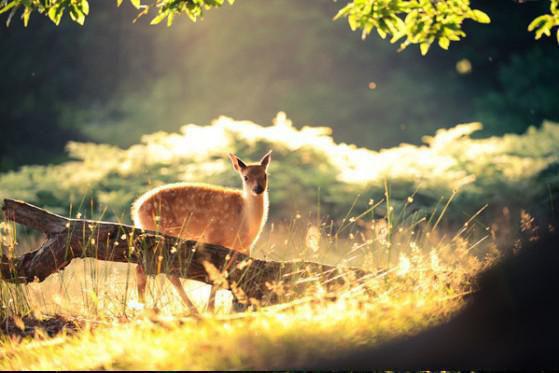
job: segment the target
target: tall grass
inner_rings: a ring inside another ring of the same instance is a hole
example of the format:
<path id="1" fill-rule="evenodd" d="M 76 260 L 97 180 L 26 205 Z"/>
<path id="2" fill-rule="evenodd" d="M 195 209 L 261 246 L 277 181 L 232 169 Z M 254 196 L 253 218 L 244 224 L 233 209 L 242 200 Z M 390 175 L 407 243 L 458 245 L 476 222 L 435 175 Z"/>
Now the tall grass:
<path id="1" fill-rule="evenodd" d="M 29 302 L 27 289 L 24 285 L 8 283 L 0 279 L 0 320 L 29 313 L 31 309 Z M 8 258 L 13 258 L 16 254 L 15 250 L 18 237 L 16 233 L 15 224 L 8 222 L 0 222 L 0 247 L 2 256 Z"/>
<path id="2" fill-rule="evenodd" d="M 308 260 L 347 268 L 338 287 L 332 288 L 305 271 L 291 281 L 306 285 L 294 295 L 285 281 L 267 284 L 283 302 L 272 306 L 253 304 L 248 313 L 230 314 L 231 293 L 219 291 L 217 313 L 205 313 L 202 321 L 191 320 L 175 292 L 162 277 L 149 283 L 146 305 L 138 303 L 132 264 L 102 262 L 90 259 L 76 259 L 64 270 L 39 283 L 13 285 L 0 281 L 0 319 L 17 318 L 19 326 L 29 314 L 38 320 L 60 315 L 79 322 L 82 328 L 77 334 L 45 339 L 39 331 L 34 338 L 4 338 L 0 343 L 0 369 L 90 369 L 94 368 L 159 369 L 268 369 L 292 366 L 358 346 L 380 343 L 396 336 L 413 333 L 446 319 L 463 305 L 465 295 L 472 291 L 472 277 L 499 257 L 500 238 L 511 237 L 519 220 L 520 231 L 535 237 L 539 232 L 531 214 L 526 210 L 500 209 L 510 203 L 517 207 L 534 203 L 553 207 L 559 179 L 552 171 L 557 166 L 559 126 L 549 124 L 526 134 L 478 140 L 469 136 L 479 125 L 470 124 L 439 132 L 422 146 L 407 145 L 379 152 L 335 143 L 326 129 L 294 128 L 282 114 L 270 128 L 224 118 L 207 127 L 185 126 L 180 134 L 159 133 L 144 137 L 143 143 L 124 150 L 103 145 L 73 144 L 69 146 L 77 161 L 50 167 L 30 167 L 0 176 L 0 195 L 21 198 L 72 216 L 128 222 L 129 201 L 149 187 L 179 179 L 233 185 L 229 168 L 220 154 L 231 150 L 252 159 L 270 147 L 275 150 L 271 171 L 271 218 L 255 248 L 254 257 L 276 260 Z M 0 236 L 3 254 L 12 257 L 39 246 L 40 238 L 6 221 L 0 227 Z M 187 289 L 199 309 L 204 309 L 210 287 L 187 280 Z M 491 209 L 502 214 L 485 224 L 482 217 Z M 358 279 L 350 268 L 364 269 L 368 274 Z"/>
<path id="3" fill-rule="evenodd" d="M 396 336 L 413 333 L 446 319 L 461 307 L 464 295 L 471 291 L 471 277 L 499 256 L 486 231 L 475 226 L 475 216 L 457 232 L 445 232 L 436 226 L 451 206 L 452 196 L 448 196 L 442 208 L 433 210 L 429 220 L 411 208 L 414 202 L 412 194 L 401 208 L 391 208 L 390 187 L 387 181 L 385 197 L 377 202 L 369 201 L 365 210 L 349 210 L 343 219 L 334 221 L 323 216 L 297 215 L 287 224 L 269 224 L 256 248 L 256 256 L 282 260 L 303 259 L 369 270 L 370 274 L 359 280 L 347 272 L 344 283 L 333 291 L 327 291 L 325 284 L 310 281 L 305 291 L 278 305 L 254 308 L 251 313 L 229 314 L 231 296 L 223 291 L 218 296 L 221 300 L 216 314 L 205 314 L 202 321 L 192 320 L 176 295 L 163 279 L 150 282 L 147 305 L 138 304 L 130 263 L 106 263 L 88 259 L 77 259 L 62 273 L 53 275 L 42 283 L 32 283 L 26 287 L 25 300 L 35 312 L 35 316 L 46 318 L 56 313 L 81 321 L 82 329 L 77 334 L 45 339 L 38 334 L 35 338 L 5 340 L 0 347 L 0 369 L 268 369 L 292 366 L 358 346 L 376 344 Z M 199 308 L 203 308 L 210 288 L 188 281 L 187 288 Z M 281 297 L 288 289 L 278 282 L 273 290 Z M 391 213 L 378 218 L 377 209 Z M 25 309 L 15 309 L 13 315 L 25 314 Z M 2 303 L 10 299 L 2 294 Z"/>

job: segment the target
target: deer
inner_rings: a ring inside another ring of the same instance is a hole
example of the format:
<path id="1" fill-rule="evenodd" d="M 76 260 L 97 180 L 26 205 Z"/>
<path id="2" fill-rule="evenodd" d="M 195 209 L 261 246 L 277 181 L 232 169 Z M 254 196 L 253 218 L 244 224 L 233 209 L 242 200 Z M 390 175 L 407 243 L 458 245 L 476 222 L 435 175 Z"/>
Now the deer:
<path id="1" fill-rule="evenodd" d="M 229 158 L 235 171 L 240 175 L 242 182 L 242 190 L 201 183 L 183 182 L 168 184 L 155 188 L 141 195 L 132 205 L 131 214 L 134 225 L 142 229 L 156 231 L 186 240 L 190 240 L 223 246 L 250 256 L 254 246 L 260 235 L 267 220 L 269 207 L 268 196 L 268 169 L 271 159 L 271 150 L 257 163 L 248 165 L 235 155 L 230 153 Z M 168 274 L 167 278 L 175 288 L 178 294 L 193 315 L 199 316 L 199 312 L 186 293 L 178 276 Z M 138 264 L 136 268 L 136 278 L 139 302 L 145 303 L 145 292 L 147 284 L 147 276 L 142 265 Z M 212 284 L 207 310 L 214 311 L 216 287 Z"/>

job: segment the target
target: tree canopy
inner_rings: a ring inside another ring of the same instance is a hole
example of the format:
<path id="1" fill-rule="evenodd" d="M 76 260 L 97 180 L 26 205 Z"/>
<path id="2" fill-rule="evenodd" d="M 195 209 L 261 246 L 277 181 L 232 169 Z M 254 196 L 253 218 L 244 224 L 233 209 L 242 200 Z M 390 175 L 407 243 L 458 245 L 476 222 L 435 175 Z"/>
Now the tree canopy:
<path id="1" fill-rule="evenodd" d="M 448 49 L 450 42 L 457 41 L 466 36 L 462 26 L 464 20 L 471 20 L 480 23 L 491 23 L 490 17 L 481 10 L 471 8 L 469 0 L 447 0 L 443 1 L 423 0 L 352 0 L 339 10 L 334 19 L 347 18 L 351 30 L 361 30 L 362 38 L 366 38 L 374 28 L 382 39 L 390 36 L 391 44 L 401 40 L 400 49 L 404 49 L 411 44 L 419 46 L 421 53 L 425 55 L 435 40 L 442 49 Z M 89 13 L 89 0 L 0 0 L 0 14 L 7 13 L 7 25 L 18 13 L 26 27 L 29 22 L 31 14 L 35 12 L 46 16 L 58 26 L 64 14 L 69 14 L 71 19 L 81 25 L 85 24 L 85 18 Z M 204 11 L 223 6 L 226 3 L 233 4 L 235 0 L 129 0 L 139 12 L 137 18 L 150 14 L 153 17 L 150 24 L 158 24 L 164 21 L 170 27 L 176 15 L 186 15 L 194 22 L 204 15 Z M 550 0 L 549 13 L 538 16 L 528 26 L 528 31 L 535 33 L 535 38 L 539 39 L 544 35 L 549 36 L 556 27 L 556 35 L 559 44 L 559 0 Z M 116 0 L 117 7 L 125 0 Z"/>

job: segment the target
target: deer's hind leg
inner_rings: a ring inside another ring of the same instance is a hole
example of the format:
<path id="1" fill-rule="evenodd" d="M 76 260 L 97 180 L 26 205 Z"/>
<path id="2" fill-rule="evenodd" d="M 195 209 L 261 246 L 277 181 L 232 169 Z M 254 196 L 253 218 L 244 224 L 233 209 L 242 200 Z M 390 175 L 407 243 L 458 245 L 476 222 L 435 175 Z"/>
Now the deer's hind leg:
<path id="1" fill-rule="evenodd" d="M 136 267 L 136 280 L 137 284 L 138 296 L 140 303 L 144 304 L 145 302 L 145 293 L 147 282 L 147 276 L 142 265 L 138 264 Z"/>
<path id="2" fill-rule="evenodd" d="M 207 309 L 209 312 L 213 312 L 215 311 L 216 303 L 216 295 L 217 289 L 215 285 L 209 285 L 211 286 L 210 291 L 207 307 Z"/>

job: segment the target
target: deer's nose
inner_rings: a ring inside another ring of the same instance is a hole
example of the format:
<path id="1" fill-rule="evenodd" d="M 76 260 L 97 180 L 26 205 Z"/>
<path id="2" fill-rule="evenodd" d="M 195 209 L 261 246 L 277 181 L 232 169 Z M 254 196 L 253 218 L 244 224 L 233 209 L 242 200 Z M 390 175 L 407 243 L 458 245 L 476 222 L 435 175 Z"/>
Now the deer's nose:
<path id="1" fill-rule="evenodd" d="M 253 187 L 253 192 L 257 194 L 261 194 L 264 190 L 265 189 L 261 186 L 259 185 L 254 188 Z"/>

